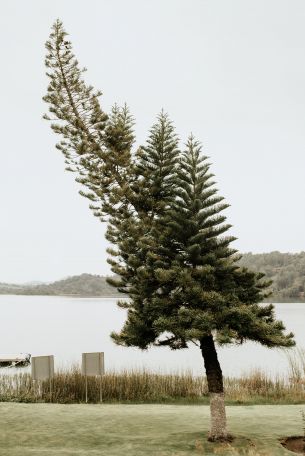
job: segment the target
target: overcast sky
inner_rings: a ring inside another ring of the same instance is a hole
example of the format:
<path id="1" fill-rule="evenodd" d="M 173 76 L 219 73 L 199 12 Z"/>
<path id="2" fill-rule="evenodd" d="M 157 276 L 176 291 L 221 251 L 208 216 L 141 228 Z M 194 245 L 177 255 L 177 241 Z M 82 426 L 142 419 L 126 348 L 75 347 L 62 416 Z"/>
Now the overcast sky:
<path id="1" fill-rule="evenodd" d="M 182 142 L 191 132 L 203 142 L 205 153 L 210 157 L 220 192 L 232 206 L 225 212 L 238 239 L 234 245 L 241 251 L 265 252 L 275 250 L 295 252 L 304 250 L 305 216 L 304 206 L 305 182 L 305 6 L 304 0 L 98 0 L 2 1 L 0 21 L 1 65 L 0 103 L 1 147 L 0 185 L 1 218 L 0 251 L 0 281 L 21 282 L 36 280 L 49 281 L 84 272 L 99 274 L 109 273 L 105 252 L 104 227 L 90 212 L 87 200 L 80 196 L 73 175 L 64 171 L 64 159 L 54 147 L 57 139 L 41 116 L 47 108 L 41 100 L 47 85 L 44 66 L 44 43 L 56 18 L 63 20 L 81 65 L 87 67 L 86 81 L 103 91 L 102 105 L 107 111 L 114 102 L 128 103 L 137 121 L 136 129 L 138 141 L 144 142 L 147 130 L 162 107 L 170 114 Z"/>

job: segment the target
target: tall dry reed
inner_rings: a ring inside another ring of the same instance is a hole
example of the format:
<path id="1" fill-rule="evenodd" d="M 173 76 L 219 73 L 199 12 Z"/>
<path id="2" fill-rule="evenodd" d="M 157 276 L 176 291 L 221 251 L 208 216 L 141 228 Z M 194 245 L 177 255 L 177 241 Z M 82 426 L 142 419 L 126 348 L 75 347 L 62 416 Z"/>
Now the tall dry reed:
<path id="1" fill-rule="evenodd" d="M 92 403 L 100 402 L 100 386 L 103 400 L 109 402 L 177 402 L 203 403 L 208 401 L 207 385 L 205 376 L 195 376 L 188 372 L 177 374 L 165 374 L 146 371 L 125 371 L 117 372 L 108 372 L 101 379 L 93 377 L 88 377 L 88 401 Z M 260 370 L 256 370 L 237 378 L 224 378 L 227 401 L 233 403 L 305 403 L 305 350 L 296 350 L 288 355 L 289 367 L 289 374 L 285 377 L 273 377 Z M 60 403 L 85 403 L 85 381 L 78 366 L 74 366 L 70 369 L 58 372 L 54 377 L 51 384 L 47 381 L 41 383 L 33 382 L 30 374 L 0 375 L 0 401 L 14 401 L 23 402 L 50 401 Z M 50 386 L 52 391 L 50 396 Z"/>
<path id="2" fill-rule="evenodd" d="M 100 392 L 102 392 L 102 400 L 109 402 L 159 402 L 184 398 L 192 400 L 207 394 L 206 382 L 204 378 L 193 376 L 189 373 L 175 374 L 159 374 L 144 370 L 138 371 L 107 372 L 103 377 L 87 377 L 88 393 L 88 401 L 94 403 L 100 402 Z M 85 379 L 77 366 L 67 370 L 56 373 L 51 383 L 47 381 L 40 383 L 32 381 L 30 374 L 0 375 L 0 401 L 21 401 L 25 402 L 48 401 L 63 403 L 78 403 L 85 402 Z M 50 399 L 50 388 L 52 392 Z"/>

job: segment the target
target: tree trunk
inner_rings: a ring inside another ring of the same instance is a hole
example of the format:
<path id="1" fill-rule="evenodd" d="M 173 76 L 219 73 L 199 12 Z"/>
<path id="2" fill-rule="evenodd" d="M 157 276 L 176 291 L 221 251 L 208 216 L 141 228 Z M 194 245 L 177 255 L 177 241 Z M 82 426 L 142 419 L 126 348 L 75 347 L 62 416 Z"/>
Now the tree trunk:
<path id="1" fill-rule="evenodd" d="M 224 400 L 224 392 L 222 371 L 218 359 L 213 338 L 213 335 L 203 337 L 200 341 L 200 347 L 204 361 L 210 398 L 210 407 L 211 425 L 208 440 L 213 441 L 221 440 L 222 441 L 229 439 L 226 426 L 226 416 Z"/>

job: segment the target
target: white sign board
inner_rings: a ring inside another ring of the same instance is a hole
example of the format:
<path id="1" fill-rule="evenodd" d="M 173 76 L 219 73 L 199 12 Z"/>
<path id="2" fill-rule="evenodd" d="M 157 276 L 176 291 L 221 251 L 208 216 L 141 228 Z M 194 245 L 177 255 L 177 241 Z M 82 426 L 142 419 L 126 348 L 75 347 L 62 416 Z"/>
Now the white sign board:
<path id="1" fill-rule="evenodd" d="M 32 357 L 31 359 L 31 363 L 32 379 L 35 380 L 46 380 L 52 378 L 54 375 L 54 357 L 55 356 L 52 355 L 48 356 L 44 356 Z"/>
<path id="2" fill-rule="evenodd" d="M 104 353 L 102 352 L 96 352 L 92 353 L 82 353 L 82 374 L 86 376 L 99 376 L 104 374 Z"/>

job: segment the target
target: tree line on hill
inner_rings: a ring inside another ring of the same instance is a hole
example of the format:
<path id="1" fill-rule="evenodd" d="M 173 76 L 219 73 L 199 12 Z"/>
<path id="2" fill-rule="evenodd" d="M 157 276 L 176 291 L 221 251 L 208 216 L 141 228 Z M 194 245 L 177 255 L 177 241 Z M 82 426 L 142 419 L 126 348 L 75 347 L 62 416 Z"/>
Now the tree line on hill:
<path id="1" fill-rule="evenodd" d="M 296 302 L 305 301 L 305 252 L 295 254 L 287 253 L 276 252 L 257 254 L 248 253 L 244 254 L 240 261 L 241 265 L 255 271 L 260 271 L 266 274 L 266 278 L 272 280 L 272 284 L 270 287 L 273 293 L 267 300 L 275 302 Z M 28 285 L 18 285 L 14 284 L 0 283 L 0 294 L 33 295 L 51 295 L 55 296 L 62 295 L 87 296 L 122 296 L 114 287 L 106 282 L 106 277 L 84 273 L 80 275 L 74 276 L 48 284 Z"/>
<path id="2" fill-rule="evenodd" d="M 295 253 L 283 253 L 276 251 L 268 253 L 256 254 L 248 253 L 244 254 L 240 262 L 241 265 L 255 271 L 262 271 L 266 276 L 266 278 L 272 280 L 270 288 L 272 291 L 272 295 L 265 301 L 282 302 L 300 302 L 305 301 L 305 252 Z"/>
<path id="3" fill-rule="evenodd" d="M 65 279 L 46 284 L 43 283 L 38 285 L 24 285 L 6 284 L 4 283 L 0 284 L 0 294 L 29 295 L 43 295 L 58 296 L 62 295 L 81 296 L 106 296 L 104 297 L 113 296 L 120 296 L 120 293 L 112 286 L 107 283 L 106 277 L 84 273 L 80 275 L 69 277 Z"/>

